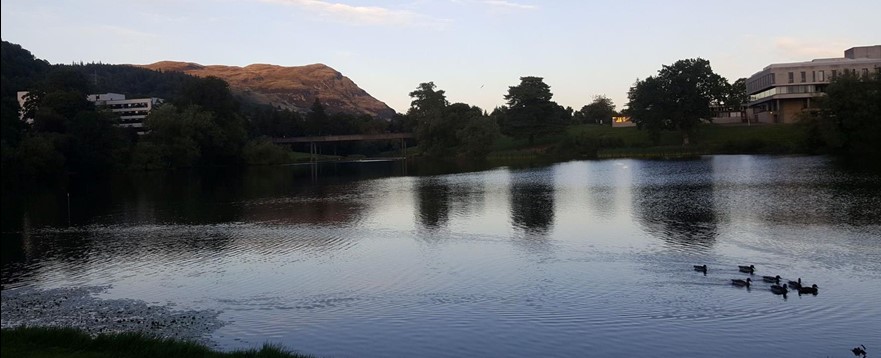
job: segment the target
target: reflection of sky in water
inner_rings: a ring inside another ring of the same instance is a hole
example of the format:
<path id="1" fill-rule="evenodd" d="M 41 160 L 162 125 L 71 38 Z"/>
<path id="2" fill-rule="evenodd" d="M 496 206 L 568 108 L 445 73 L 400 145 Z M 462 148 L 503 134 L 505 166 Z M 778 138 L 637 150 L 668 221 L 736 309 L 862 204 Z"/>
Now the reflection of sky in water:
<path id="1" fill-rule="evenodd" d="M 85 285 L 113 285 L 106 297 L 133 298 L 185 308 L 218 309 L 229 323 L 213 337 L 224 347 L 245 347 L 270 340 L 313 354 L 339 356 L 586 355 L 642 355 L 651 351 L 660 356 L 719 355 L 760 356 L 772 351 L 791 356 L 814 354 L 845 356 L 835 348 L 843 344 L 881 346 L 871 333 L 881 329 L 881 308 L 874 303 L 881 286 L 881 184 L 877 176 L 842 171 L 822 157 L 715 156 L 691 161 L 614 160 L 571 162 L 542 167 L 426 176 L 402 176 L 392 164 L 380 163 L 380 175 L 364 167 L 325 169 L 321 181 L 302 175 L 303 168 L 264 168 L 243 177 L 226 179 L 163 178 L 104 193 L 93 187 L 91 194 L 108 196 L 81 210 L 73 229 L 45 225 L 65 221 L 31 208 L 22 235 L 21 255 L 3 264 L 3 286 L 51 287 Z M 761 272 L 822 283 L 818 297 L 791 296 L 785 301 L 758 284 L 751 292 L 730 287 L 729 278 L 742 277 L 735 265 L 753 263 Z M 691 271 L 692 264 L 708 264 L 707 276 Z"/>

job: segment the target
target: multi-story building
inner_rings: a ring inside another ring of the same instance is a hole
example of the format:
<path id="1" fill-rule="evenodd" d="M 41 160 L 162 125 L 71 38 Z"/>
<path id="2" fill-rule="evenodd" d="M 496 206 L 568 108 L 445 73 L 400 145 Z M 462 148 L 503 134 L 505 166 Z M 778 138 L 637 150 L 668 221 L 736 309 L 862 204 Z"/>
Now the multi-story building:
<path id="1" fill-rule="evenodd" d="M 143 133 L 144 121 L 147 115 L 157 106 L 164 102 L 161 98 L 148 98 L 126 99 L 124 94 L 110 93 L 103 94 L 92 94 L 87 96 L 87 100 L 94 103 L 97 106 L 107 108 L 119 116 L 118 126 L 123 127 L 137 128 L 138 133 Z M 29 91 L 18 91 L 17 96 L 20 108 L 24 108 L 26 97 Z M 24 118 L 24 113 L 20 112 L 21 119 L 30 123 L 34 122 L 32 118 Z"/>
<path id="2" fill-rule="evenodd" d="M 771 64 L 749 78 L 746 83 L 749 100 L 746 110 L 747 119 L 751 122 L 778 123 L 792 123 L 797 121 L 802 111 L 815 107 L 814 97 L 823 93 L 827 84 L 838 76 L 847 73 L 867 75 L 874 71 L 881 71 L 881 45 L 854 47 L 845 51 L 843 58 L 816 59 L 805 62 Z"/>
<path id="3" fill-rule="evenodd" d="M 102 106 L 119 115 L 119 126 L 137 128 L 139 132 L 143 132 L 144 121 L 146 117 L 155 107 L 163 102 L 162 99 L 153 97 L 149 98 L 125 99 L 125 95 L 114 93 L 106 93 L 104 94 L 96 94 L 88 95 L 87 99 L 98 106 Z"/>

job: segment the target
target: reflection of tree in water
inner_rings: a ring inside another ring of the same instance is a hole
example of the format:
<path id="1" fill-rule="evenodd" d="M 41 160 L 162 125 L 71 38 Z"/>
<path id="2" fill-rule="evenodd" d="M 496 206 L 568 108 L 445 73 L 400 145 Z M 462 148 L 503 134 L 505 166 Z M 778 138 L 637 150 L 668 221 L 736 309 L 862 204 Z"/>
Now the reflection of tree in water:
<path id="1" fill-rule="evenodd" d="M 641 224 L 647 228 L 648 232 L 678 246 L 691 247 L 709 247 L 713 245 L 718 234 L 712 183 L 704 184 L 672 185 L 652 185 L 635 187 L 636 192 L 634 196 L 634 213 Z"/>
<path id="2" fill-rule="evenodd" d="M 554 190 L 552 186 L 547 184 L 531 182 L 533 183 L 514 183 L 511 187 L 511 218 L 515 228 L 520 229 L 530 234 L 545 234 L 553 224 L 554 216 Z"/>
<path id="3" fill-rule="evenodd" d="M 811 218 L 813 223 L 819 222 L 837 224 L 846 223 L 857 227 L 877 225 L 881 222 L 881 174 L 881 168 L 873 167 L 865 167 L 866 163 L 858 163 L 855 167 L 853 163 L 845 163 L 837 162 L 835 166 L 830 170 L 829 177 L 834 178 L 833 183 L 822 188 L 818 184 L 815 192 L 827 191 L 831 194 L 826 202 L 820 203 L 828 207 L 827 212 L 830 214 L 823 218 Z"/>
<path id="4" fill-rule="evenodd" d="M 450 201 L 450 187 L 441 180 L 433 178 L 420 179 L 417 185 L 418 222 L 424 227 L 430 229 L 436 229 L 446 225 L 449 219 Z"/>

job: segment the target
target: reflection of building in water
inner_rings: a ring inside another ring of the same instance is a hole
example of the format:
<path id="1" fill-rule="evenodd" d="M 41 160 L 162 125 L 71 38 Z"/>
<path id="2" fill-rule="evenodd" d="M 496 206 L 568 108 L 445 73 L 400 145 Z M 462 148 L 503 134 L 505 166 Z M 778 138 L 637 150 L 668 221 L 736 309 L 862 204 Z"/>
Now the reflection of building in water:
<path id="1" fill-rule="evenodd" d="M 881 71 L 881 45 L 854 47 L 845 51 L 843 58 L 816 59 L 803 62 L 771 64 L 751 76 L 746 82 L 747 92 L 749 96 L 746 112 L 749 122 L 780 123 L 794 123 L 801 112 L 817 107 L 813 98 L 825 92 L 825 88 L 830 81 L 843 74 L 851 74 L 866 76 L 873 72 Z"/>

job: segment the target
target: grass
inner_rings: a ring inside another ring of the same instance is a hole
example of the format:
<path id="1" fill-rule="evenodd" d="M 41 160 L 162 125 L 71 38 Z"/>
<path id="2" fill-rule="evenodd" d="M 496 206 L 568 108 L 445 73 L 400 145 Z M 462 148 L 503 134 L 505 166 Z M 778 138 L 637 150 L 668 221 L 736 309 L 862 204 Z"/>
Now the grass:
<path id="1" fill-rule="evenodd" d="M 608 125 L 582 124 L 568 126 L 563 133 L 537 137 L 531 145 L 527 139 L 502 136 L 494 142 L 486 159 L 492 163 L 515 163 L 527 161 L 556 161 L 562 159 L 605 158 L 680 158 L 714 154 L 790 154 L 807 153 L 805 131 L 796 124 L 734 125 L 701 124 L 691 138 L 692 144 L 683 147 L 681 134 L 676 131 L 662 131 L 658 143 L 653 143 L 646 132 L 634 127 L 614 128 Z M 309 162 L 309 153 L 291 152 L 290 162 Z M 320 155 L 319 161 L 340 160 L 338 156 Z M 407 149 L 407 156 L 417 155 L 419 150 L 414 146 Z M 387 152 L 382 155 L 399 156 L 399 152 Z"/>
<path id="2" fill-rule="evenodd" d="M 713 154 L 790 154 L 807 152 L 804 131 L 796 125 L 781 124 L 744 126 L 740 125 L 720 125 L 706 124 L 699 126 L 692 138 L 692 144 L 683 147 L 681 133 L 674 131 L 663 131 L 657 144 L 653 143 L 646 132 L 635 127 L 615 128 L 603 125 L 584 124 L 568 126 L 565 133 L 536 139 L 535 143 L 530 146 L 526 139 L 501 138 L 495 143 L 489 156 L 489 160 L 501 160 L 532 159 L 542 157 L 548 149 L 560 143 L 568 142 L 591 142 L 597 146 L 596 157 L 605 158 L 631 157 L 636 158 L 679 158 Z M 569 149 L 556 150 L 557 155 L 565 155 Z"/>
<path id="3" fill-rule="evenodd" d="M 255 349 L 230 352 L 218 352 L 202 344 L 151 337 L 143 334 L 129 333 L 102 335 L 91 337 L 87 334 L 71 328 L 53 328 L 21 327 L 19 328 L 3 329 L 0 338 L 0 357 L 32 357 L 41 358 L 64 357 L 87 358 L 110 358 L 115 357 L 126 358 L 169 357 L 233 357 L 288 358 L 311 357 L 293 353 L 272 345 L 265 345 L 259 350 Z"/>

